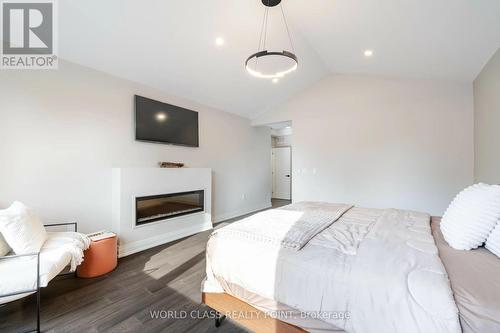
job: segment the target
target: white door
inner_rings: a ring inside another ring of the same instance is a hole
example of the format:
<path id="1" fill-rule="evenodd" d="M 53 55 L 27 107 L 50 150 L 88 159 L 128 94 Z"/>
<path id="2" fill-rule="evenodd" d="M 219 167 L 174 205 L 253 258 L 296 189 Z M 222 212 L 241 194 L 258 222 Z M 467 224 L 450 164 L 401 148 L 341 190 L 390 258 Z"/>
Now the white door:
<path id="1" fill-rule="evenodd" d="M 272 148 L 273 164 L 273 193 L 272 197 L 274 198 L 290 200 L 291 198 L 291 151 L 290 147 L 282 147 L 278 148 Z"/>

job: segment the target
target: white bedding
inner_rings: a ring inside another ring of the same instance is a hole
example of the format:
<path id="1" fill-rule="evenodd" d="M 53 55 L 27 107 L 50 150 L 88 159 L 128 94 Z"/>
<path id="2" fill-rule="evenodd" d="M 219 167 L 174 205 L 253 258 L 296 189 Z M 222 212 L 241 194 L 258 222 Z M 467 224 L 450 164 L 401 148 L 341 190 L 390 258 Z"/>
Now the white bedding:
<path id="1" fill-rule="evenodd" d="M 203 285 L 203 292 L 230 292 L 222 287 L 229 284 L 237 285 L 250 292 L 299 310 L 306 316 L 317 317 L 330 324 L 349 332 L 460 332 L 458 314 L 446 272 L 438 256 L 429 225 L 430 217 L 426 214 L 392 209 L 384 210 L 352 208 L 330 226 L 321 232 L 298 252 L 272 244 L 216 232 L 210 237 L 207 247 L 207 277 Z M 251 218 L 244 223 L 252 224 Z"/>

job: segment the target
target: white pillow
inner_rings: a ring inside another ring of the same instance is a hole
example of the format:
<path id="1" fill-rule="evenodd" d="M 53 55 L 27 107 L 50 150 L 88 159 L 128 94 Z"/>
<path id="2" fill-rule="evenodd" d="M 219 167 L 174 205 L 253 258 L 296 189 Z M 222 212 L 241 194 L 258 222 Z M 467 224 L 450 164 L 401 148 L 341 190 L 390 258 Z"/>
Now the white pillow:
<path id="1" fill-rule="evenodd" d="M 11 249 L 10 248 L 3 237 L 1 233 L 0 234 L 0 257 L 3 256 L 4 256 L 9 253 Z"/>
<path id="2" fill-rule="evenodd" d="M 22 254 L 38 252 L 44 243 L 47 237 L 45 229 L 42 223 L 27 206 L 21 203 L 16 201 L 8 208 L 4 210 L 0 210 L 0 232 L 3 236 L 8 244 L 16 254 Z"/>
<path id="3" fill-rule="evenodd" d="M 486 240 L 500 218 L 500 185 L 475 184 L 467 188 L 458 194 L 447 209 L 440 224 L 443 235 L 445 239 L 451 247 L 461 250 L 469 250 L 481 246 Z"/>
<path id="4" fill-rule="evenodd" d="M 498 222 L 496 226 L 488 237 L 486 241 L 485 247 L 490 251 L 500 258 L 500 222 Z"/>

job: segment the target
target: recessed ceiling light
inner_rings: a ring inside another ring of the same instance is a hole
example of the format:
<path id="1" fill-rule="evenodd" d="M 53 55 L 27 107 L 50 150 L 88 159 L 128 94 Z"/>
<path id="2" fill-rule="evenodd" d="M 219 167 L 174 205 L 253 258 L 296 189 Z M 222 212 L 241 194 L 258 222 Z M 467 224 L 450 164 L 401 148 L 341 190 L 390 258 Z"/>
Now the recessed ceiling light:
<path id="1" fill-rule="evenodd" d="M 223 38 L 221 37 L 217 37 L 215 40 L 215 44 L 218 46 L 220 46 L 224 45 L 225 42 Z"/>
<path id="2" fill-rule="evenodd" d="M 272 83 L 278 83 L 279 81 L 279 79 L 277 78 L 273 78 L 272 81 Z"/>
<path id="3" fill-rule="evenodd" d="M 373 56 L 373 50 L 368 50 L 370 49 L 364 51 L 364 55 L 365 57 L 369 57 Z"/>

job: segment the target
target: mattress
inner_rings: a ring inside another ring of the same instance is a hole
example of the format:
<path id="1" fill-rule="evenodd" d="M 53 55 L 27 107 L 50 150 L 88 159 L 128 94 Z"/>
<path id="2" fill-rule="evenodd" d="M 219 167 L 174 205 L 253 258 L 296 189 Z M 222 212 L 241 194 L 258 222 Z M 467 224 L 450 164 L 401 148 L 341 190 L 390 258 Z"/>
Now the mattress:
<path id="1" fill-rule="evenodd" d="M 229 237 L 230 233 L 214 232 L 207 245 L 207 278 L 202 287 L 203 293 L 226 292 L 266 312 L 278 310 L 291 311 L 292 315 L 285 318 L 278 318 L 312 332 L 372 332 L 376 331 L 393 332 L 460 332 L 458 313 L 444 266 L 439 257 L 431 232 L 429 215 L 422 213 L 391 209 L 387 210 L 364 209 L 355 207 L 346 212 L 340 219 L 318 234 L 300 251 L 292 251 L 262 243 L 255 242 L 250 238 Z M 298 321 L 294 314 L 301 314 Z"/>
<path id="2" fill-rule="evenodd" d="M 459 310 L 459 317 L 463 333 L 479 333 L 500 332 L 500 273 L 500 259 L 483 247 L 473 251 L 462 251 L 451 248 L 445 241 L 439 228 L 440 218 L 433 217 L 432 222 L 432 233 L 439 252 L 440 257 L 448 273 L 455 300 Z M 310 333 L 330 332 L 342 333 L 346 331 L 318 319 L 310 318 L 305 318 L 295 309 L 271 299 L 266 298 L 245 289 L 239 286 L 220 279 L 220 283 L 225 291 L 264 312 L 272 314 L 276 318 L 302 328 Z"/>
<path id="3" fill-rule="evenodd" d="M 456 250 L 450 247 L 444 239 L 439 226 L 440 218 L 433 218 L 431 227 L 436 244 L 438 248 L 439 254 L 448 274 L 456 303 L 459 310 L 459 317 L 463 333 L 493 333 L 500 332 L 500 259 L 483 247 L 469 251 Z"/>

